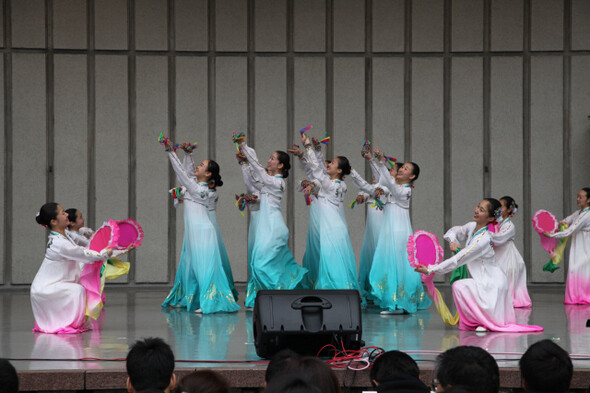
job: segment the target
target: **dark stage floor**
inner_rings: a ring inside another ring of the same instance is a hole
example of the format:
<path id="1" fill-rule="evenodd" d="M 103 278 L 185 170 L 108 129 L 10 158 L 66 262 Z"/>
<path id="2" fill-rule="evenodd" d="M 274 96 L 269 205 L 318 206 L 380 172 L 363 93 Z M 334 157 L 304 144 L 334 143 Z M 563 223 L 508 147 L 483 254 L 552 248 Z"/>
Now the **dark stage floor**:
<path id="1" fill-rule="evenodd" d="M 73 335 L 35 334 L 31 332 L 34 322 L 27 290 L 0 291 L 0 357 L 10 358 L 17 369 L 32 383 L 37 379 L 34 375 L 43 374 L 45 389 L 25 384 L 22 390 L 52 390 L 46 377 L 52 375 L 57 382 L 66 380 L 68 375 L 82 380 L 86 389 L 92 388 L 92 383 L 99 384 L 93 389 L 122 388 L 119 384 L 124 380 L 124 361 L 113 360 L 125 358 L 130 344 L 141 338 L 155 336 L 164 338 L 172 347 L 178 360 L 177 369 L 191 369 L 197 367 L 220 368 L 238 385 L 256 387 L 266 365 L 245 362 L 261 360 L 255 351 L 252 329 L 252 312 L 244 309 L 232 314 L 199 315 L 177 310 L 164 310 L 159 307 L 168 289 L 132 289 L 107 287 L 107 303 L 101 329 Z M 530 287 L 533 309 L 517 309 L 518 322 L 544 326 L 545 331 L 537 334 L 464 332 L 444 324 L 434 308 L 409 315 L 380 316 L 379 310 L 370 307 L 363 311 L 363 338 L 367 346 L 377 346 L 386 350 L 397 349 L 410 353 L 424 370 L 431 369 L 436 354 L 458 345 L 472 345 L 484 348 L 496 358 L 501 368 L 507 371 L 519 366 L 517 361 L 530 344 L 546 338 L 551 339 L 571 354 L 576 370 L 582 373 L 579 388 L 588 387 L 590 371 L 590 328 L 585 327 L 590 315 L 590 306 L 563 306 L 563 287 Z M 449 287 L 442 288 L 445 299 L 452 299 Z M 83 357 L 97 359 L 81 361 Z M 31 370 L 51 370 L 40 373 Z"/>

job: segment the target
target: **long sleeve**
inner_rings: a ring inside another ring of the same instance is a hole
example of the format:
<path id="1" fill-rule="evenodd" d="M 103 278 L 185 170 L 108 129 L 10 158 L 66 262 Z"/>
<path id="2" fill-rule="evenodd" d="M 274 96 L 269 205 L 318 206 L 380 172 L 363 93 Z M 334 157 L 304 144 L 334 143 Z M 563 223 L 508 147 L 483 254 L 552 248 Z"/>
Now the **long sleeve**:
<path id="1" fill-rule="evenodd" d="M 501 245 L 506 243 L 514 239 L 515 235 L 515 229 L 514 225 L 511 220 L 500 226 L 499 232 L 495 233 L 490 233 L 492 240 L 495 245 Z"/>
<path id="2" fill-rule="evenodd" d="M 370 195 L 371 197 L 375 197 L 374 196 L 375 191 L 378 186 L 377 184 L 369 184 L 366 180 L 361 177 L 355 169 L 352 169 L 352 170 L 350 175 L 356 187 L 358 188 L 363 192 Z"/>
<path id="3" fill-rule="evenodd" d="M 369 163 L 373 177 L 374 177 L 375 183 L 380 183 L 381 173 L 378 165 L 379 161 L 375 158 L 369 159 Z M 389 172 L 388 175 L 390 177 Z"/>
<path id="4" fill-rule="evenodd" d="M 577 216 L 570 220 L 571 224 L 565 230 L 551 234 L 550 237 L 557 238 L 563 238 L 568 237 L 575 233 L 579 231 L 590 231 L 590 211 L 586 209 L 586 211 L 577 215 Z M 567 218 L 573 217 L 572 215 Z"/>
<path id="5" fill-rule="evenodd" d="M 171 164 L 180 184 L 186 188 L 193 199 L 196 201 L 199 199 L 203 200 L 206 204 L 207 196 L 207 188 L 198 184 L 195 179 L 189 177 L 175 152 L 171 151 L 168 154 Z"/>
<path id="6" fill-rule="evenodd" d="M 250 164 L 245 164 L 247 165 L 240 165 L 241 167 L 242 174 L 244 183 L 248 192 L 248 193 L 253 194 L 257 193 L 260 191 L 261 185 L 255 181 L 254 180 L 251 175 L 251 171 Z"/>
<path id="7" fill-rule="evenodd" d="M 330 188 L 332 181 L 325 171 L 325 167 L 323 163 L 319 163 L 316 156 L 315 152 L 310 146 L 306 150 L 307 157 L 309 158 L 309 165 L 311 172 L 312 178 L 317 179 L 320 183 L 322 187 L 326 190 Z"/>
<path id="8" fill-rule="evenodd" d="M 257 159 L 256 152 L 246 144 L 242 144 L 241 147 L 244 154 L 250 165 L 250 169 L 252 173 L 256 180 L 261 182 L 265 185 L 273 185 L 275 182 L 275 178 L 267 173 L 265 168 L 259 163 Z"/>
<path id="9" fill-rule="evenodd" d="M 86 264 L 93 263 L 97 261 L 104 260 L 108 259 L 109 257 L 105 250 L 98 252 L 74 244 L 67 241 L 63 240 L 55 243 L 58 243 L 56 253 L 63 257 L 63 258 Z"/>
<path id="10" fill-rule="evenodd" d="M 490 238 L 487 230 L 472 239 L 470 243 L 458 253 L 452 257 L 436 265 L 429 265 L 429 271 L 433 273 L 442 274 L 450 272 L 459 267 L 472 261 L 484 258 L 489 253 L 490 245 Z"/>
<path id="11" fill-rule="evenodd" d="M 461 226 L 455 226 L 451 228 L 444 234 L 444 238 L 447 242 L 451 243 L 453 242 L 459 244 L 465 242 L 473 231 L 475 227 L 475 222 L 470 222 L 466 224 Z"/>

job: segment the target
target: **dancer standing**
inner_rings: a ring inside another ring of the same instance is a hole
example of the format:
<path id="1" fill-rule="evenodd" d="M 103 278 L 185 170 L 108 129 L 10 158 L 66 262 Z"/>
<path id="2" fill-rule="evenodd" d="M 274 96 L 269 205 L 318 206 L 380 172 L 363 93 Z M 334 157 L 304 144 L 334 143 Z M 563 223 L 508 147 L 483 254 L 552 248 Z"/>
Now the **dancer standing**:
<path id="1" fill-rule="evenodd" d="M 565 218 L 562 222 L 568 225 L 568 228 L 562 231 L 551 234 L 545 233 L 548 237 L 561 238 L 571 236 L 571 244 L 569 254 L 569 260 L 565 294 L 565 304 L 590 304 L 590 188 L 582 188 L 578 193 L 576 198 L 579 209 L 569 216 Z"/>
<path id="2" fill-rule="evenodd" d="M 267 162 L 266 169 L 257 161 L 255 151 L 246 144 L 243 138 L 239 141 L 239 148 L 249 162 L 253 174 L 252 181 L 260 182 L 260 208 L 254 243 L 252 247 L 252 265 L 251 269 L 252 283 L 246 295 L 246 307 L 253 307 L 257 291 L 264 289 L 295 289 L 304 277 L 307 270 L 296 263 L 287 245 L 289 233 L 281 212 L 281 200 L 286 187 L 284 178 L 288 177 L 290 166 L 289 155 L 283 151 L 276 151 L 272 153 Z"/>
<path id="3" fill-rule="evenodd" d="M 515 233 L 515 227 L 511 219 L 516 212 L 518 207 L 513 198 L 509 196 L 505 196 L 500 199 L 502 210 L 502 220 L 496 233 L 489 233 L 495 246 L 495 256 L 498 264 L 507 276 L 512 297 L 513 305 L 515 308 L 522 307 L 530 307 L 532 303 L 527 288 L 526 281 L 526 267 L 522 257 L 518 251 L 514 243 Z"/>
<path id="4" fill-rule="evenodd" d="M 166 139 L 164 141 L 169 158 L 180 184 L 187 189 L 184 198 L 184 224 L 185 230 L 182 250 L 174 285 L 162 305 L 164 307 L 170 306 L 184 308 L 190 311 L 206 314 L 221 312 L 233 312 L 239 309 L 232 292 L 228 278 L 223 268 L 216 228 L 211 221 L 208 211 L 209 195 L 209 183 L 219 186 L 223 184 L 219 172 L 219 166 L 214 160 L 203 160 L 194 170 L 195 179 L 190 176 L 174 151 L 172 142 Z"/>
<path id="5" fill-rule="evenodd" d="M 488 230 L 488 223 L 494 223 L 501 215 L 501 207 L 500 202 L 492 198 L 486 198 L 477 205 L 474 211 L 473 221 L 461 226 L 452 227 L 443 237 L 450 243 L 450 251 L 456 251 L 460 246 L 459 242 L 466 242 L 464 247 L 452 257 L 438 264 L 426 266 L 420 265 L 415 270 L 420 273 L 427 274 L 442 274 L 447 273 L 460 266 L 466 265 L 471 277 L 455 281 L 452 286 L 453 295 L 459 316 L 459 329 L 464 330 L 511 332 L 542 331 L 542 327 L 538 326 L 517 324 L 507 278 L 495 259 L 492 239 Z"/>

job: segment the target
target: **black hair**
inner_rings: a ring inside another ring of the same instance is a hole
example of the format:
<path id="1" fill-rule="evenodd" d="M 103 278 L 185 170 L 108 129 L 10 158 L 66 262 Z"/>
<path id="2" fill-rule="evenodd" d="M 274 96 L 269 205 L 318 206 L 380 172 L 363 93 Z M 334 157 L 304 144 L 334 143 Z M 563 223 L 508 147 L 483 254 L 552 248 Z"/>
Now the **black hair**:
<path id="1" fill-rule="evenodd" d="M 520 359 L 519 364 L 522 377 L 526 384 L 527 390 L 541 392 L 565 392 L 569 390 L 570 384 L 573 374 L 573 365 L 569 354 L 563 349 L 549 339 L 546 339 L 535 343 L 530 346 Z"/>
<path id="2" fill-rule="evenodd" d="M 277 158 L 280 164 L 283 164 L 282 173 L 283 178 L 285 179 L 288 177 L 289 173 L 289 169 L 291 168 L 290 161 L 290 157 L 287 153 L 283 151 L 278 150 L 276 151 L 277 155 Z"/>
<path id="3" fill-rule="evenodd" d="M 395 350 L 391 350 L 382 354 L 376 358 L 370 371 L 370 375 L 371 383 L 375 386 L 373 380 L 380 384 L 387 378 L 395 374 L 406 374 L 419 379 L 419 369 L 417 363 L 407 354 L 403 352 Z"/>
<path id="4" fill-rule="evenodd" d="M 2 388 L 2 392 L 9 393 L 19 393 L 19 382 L 17 373 L 14 367 L 8 360 L 4 359 L 0 359 L 0 385 Z"/>
<path id="5" fill-rule="evenodd" d="M 58 204 L 54 202 L 48 202 L 43 205 L 40 209 L 36 217 L 36 222 L 41 225 L 51 230 L 51 220 L 57 219 Z"/>
<path id="6" fill-rule="evenodd" d="M 308 376 L 300 372 L 295 374 L 287 374 L 278 376 L 269 383 L 263 393 L 323 393 L 319 387 L 311 382 Z"/>
<path id="7" fill-rule="evenodd" d="M 443 388 L 448 386 L 461 385 L 466 389 L 475 391 L 481 393 L 497 393 L 499 388 L 499 368 L 494 358 L 487 352 L 481 348 L 472 346 L 459 346 L 450 349 L 438 355 L 436 359 L 435 373 L 436 377 Z"/>
<path id="8" fill-rule="evenodd" d="M 229 393 L 230 387 L 227 381 L 218 373 L 212 370 L 198 370 L 186 375 L 180 380 L 175 389 L 175 393 Z"/>
<path id="9" fill-rule="evenodd" d="M 586 193 L 586 197 L 589 198 L 590 198 L 590 187 L 585 187 L 580 190 L 582 190 Z"/>
<path id="10" fill-rule="evenodd" d="M 286 348 L 276 353 L 271 359 L 267 367 L 265 374 L 265 381 L 268 383 L 275 375 L 280 374 L 282 370 L 284 370 L 289 363 L 301 357 L 295 352 L 290 349 Z"/>
<path id="11" fill-rule="evenodd" d="M 420 168 L 418 164 L 410 161 L 409 163 L 412 165 L 412 173 L 415 177 L 411 180 L 411 184 L 412 183 L 418 179 L 420 174 Z"/>
<path id="12" fill-rule="evenodd" d="M 493 198 L 484 198 L 488 203 L 489 204 L 488 209 L 488 217 L 493 217 L 495 221 L 496 220 L 501 217 L 501 203 L 497 200 Z"/>
<path id="13" fill-rule="evenodd" d="M 155 389 L 165 390 L 170 384 L 174 368 L 174 355 L 169 345 L 160 338 L 147 338 L 136 342 L 131 348 L 126 359 L 126 368 L 131 384 L 136 391 Z"/>
<path id="14" fill-rule="evenodd" d="M 504 201 L 506 206 L 511 212 L 511 214 L 513 214 L 515 209 L 519 208 L 518 207 L 518 206 L 513 198 L 509 196 L 504 196 L 500 198 L 500 201 Z"/>
<path id="15" fill-rule="evenodd" d="M 73 223 L 76 221 L 76 212 L 79 210 L 75 208 L 70 208 L 64 211 L 68 214 L 68 220 Z"/>
<path id="16" fill-rule="evenodd" d="M 301 372 L 308 377 L 310 382 L 324 393 L 341 393 L 339 381 L 333 370 L 323 361 L 316 357 L 307 356 L 298 358 L 288 364 L 285 368 L 285 374 L 289 373 L 290 374 Z"/>
<path id="17" fill-rule="evenodd" d="M 221 181 L 220 168 L 217 162 L 213 160 L 209 160 L 208 159 L 209 163 L 207 167 L 207 171 L 211 173 L 211 176 L 209 180 L 209 183 L 214 185 L 214 187 L 220 187 L 224 184 L 223 183 L 222 179 Z"/>
<path id="18" fill-rule="evenodd" d="M 351 167 L 348 159 L 344 156 L 337 156 L 338 160 L 338 169 L 342 170 L 342 171 L 340 175 L 340 179 L 343 179 L 347 174 L 348 176 L 351 172 Z"/>

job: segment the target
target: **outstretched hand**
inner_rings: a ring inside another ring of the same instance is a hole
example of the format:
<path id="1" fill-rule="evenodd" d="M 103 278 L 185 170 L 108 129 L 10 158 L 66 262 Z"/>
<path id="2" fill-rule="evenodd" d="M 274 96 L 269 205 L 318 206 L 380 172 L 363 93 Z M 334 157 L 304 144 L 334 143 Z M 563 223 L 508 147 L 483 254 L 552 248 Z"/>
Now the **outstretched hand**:
<path id="1" fill-rule="evenodd" d="M 420 264 L 420 265 L 413 270 L 416 272 L 421 273 L 426 275 L 430 275 L 429 274 L 428 270 L 426 266 Z"/>

